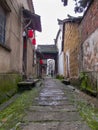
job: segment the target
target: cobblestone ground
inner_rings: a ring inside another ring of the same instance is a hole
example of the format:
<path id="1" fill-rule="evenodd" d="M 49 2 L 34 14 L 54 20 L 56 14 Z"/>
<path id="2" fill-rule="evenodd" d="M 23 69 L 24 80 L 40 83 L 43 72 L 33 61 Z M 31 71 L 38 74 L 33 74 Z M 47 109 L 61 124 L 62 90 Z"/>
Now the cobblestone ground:
<path id="1" fill-rule="evenodd" d="M 39 95 L 40 96 L 35 98 L 35 104 L 34 102 L 26 112 L 26 116 L 24 116 L 23 121 L 20 127 L 21 130 L 90 130 L 90 129 L 87 125 L 82 119 L 80 116 L 76 107 L 75 100 L 73 103 L 73 88 L 66 86 L 61 83 L 57 80 L 49 78 L 45 78 L 43 82 L 44 82 L 44 86 Z"/>

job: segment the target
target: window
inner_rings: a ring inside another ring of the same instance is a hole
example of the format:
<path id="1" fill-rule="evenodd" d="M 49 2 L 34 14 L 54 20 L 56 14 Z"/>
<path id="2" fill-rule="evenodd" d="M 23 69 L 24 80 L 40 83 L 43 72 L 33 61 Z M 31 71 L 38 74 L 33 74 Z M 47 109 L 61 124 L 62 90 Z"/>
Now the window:
<path id="1" fill-rule="evenodd" d="M 0 6 L 0 44 L 4 44 L 5 42 L 5 32 L 6 18 L 6 14 L 4 9 Z"/>

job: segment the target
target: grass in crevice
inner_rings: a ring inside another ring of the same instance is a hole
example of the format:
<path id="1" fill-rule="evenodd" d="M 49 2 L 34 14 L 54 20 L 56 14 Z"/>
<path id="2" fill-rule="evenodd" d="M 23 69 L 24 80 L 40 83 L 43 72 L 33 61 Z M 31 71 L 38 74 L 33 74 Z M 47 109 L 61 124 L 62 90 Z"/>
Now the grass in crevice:
<path id="1" fill-rule="evenodd" d="M 87 104 L 87 102 L 78 102 L 78 109 L 81 116 L 82 116 L 83 120 L 85 120 L 92 130 L 98 130 L 98 108 L 96 108 L 92 105 L 91 104 Z"/>
<path id="2" fill-rule="evenodd" d="M 11 130 L 13 128 L 17 127 L 21 122 L 25 113 L 25 110 L 29 108 L 29 106 L 33 104 L 34 99 L 38 94 L 41 88 L 42 87 L 35 87 L 30 91 L 25 91 L 17 98 L 15 102 L 11 104 L 11 105 L 2 111 L 0 113 L 0 130 Z"/>
<path id="3" fill-rule="evenodd" d="M 77 94 L 74 93 L 74 91 L 71 93 L 70 91 L 69 94 L 68 93 L 67 91 L 68 96 L 69 95 L 69 100 L 72 104 L 73 102 L 73 105 L 77 107 L 80 114 L 80 115 L 84 121 L 86 121 L 88 125 L 91 129 L 92 130 L 98 130 L 98 108 L 96 108 L 91 102 L 85 101 L 87 100 L 82 98 L 84 97 L 78 97 Z M 66 95 L 66 90 L 65 93 Z"/>

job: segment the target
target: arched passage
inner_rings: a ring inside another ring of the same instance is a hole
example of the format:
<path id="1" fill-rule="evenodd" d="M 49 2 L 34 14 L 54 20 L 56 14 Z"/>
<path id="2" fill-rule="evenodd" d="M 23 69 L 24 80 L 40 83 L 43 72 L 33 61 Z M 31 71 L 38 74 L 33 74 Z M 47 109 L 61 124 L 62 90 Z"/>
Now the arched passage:
<path id="1" fill-rule="evenodd" d="M 47 67 L 47 63 L 46 62 L 42 64 L 40 64 L 40 60 L 44 60 L 44 61 L 48 59 L 54 59 L 55 63 L 55 74 L 57 74 L 57 69 L 58 71 L 57 67 L 58 69 L 57 62 L 58 50 L 56 46 L 57 45 L 38 45 L 37 48 L 36 52 L 37 56 L 38 66 L 37 68 L 38 72 L 38 76 L 42 76 L 42 69 L 43 67 Z"/>

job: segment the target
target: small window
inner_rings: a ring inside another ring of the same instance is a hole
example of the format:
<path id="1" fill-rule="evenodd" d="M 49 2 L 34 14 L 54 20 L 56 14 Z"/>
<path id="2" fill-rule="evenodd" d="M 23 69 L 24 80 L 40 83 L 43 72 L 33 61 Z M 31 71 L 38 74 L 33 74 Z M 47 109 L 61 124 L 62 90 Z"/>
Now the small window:
<path id="1" fill-rule="evenodd" d="M 6 20 L 6 16 L 5 11 L 0 5 L 0 44 L 4 44 L 5 42 L 5 30 Z"/>

